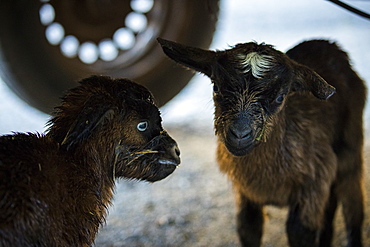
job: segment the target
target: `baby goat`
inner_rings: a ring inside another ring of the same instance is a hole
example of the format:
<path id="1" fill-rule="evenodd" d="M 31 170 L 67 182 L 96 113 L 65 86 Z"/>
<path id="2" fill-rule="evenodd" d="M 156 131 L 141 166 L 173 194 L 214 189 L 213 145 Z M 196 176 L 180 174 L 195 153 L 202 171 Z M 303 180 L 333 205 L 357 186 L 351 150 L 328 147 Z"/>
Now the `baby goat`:
<path id="1" fill-rule="evenodd" d="M 158 39 L 166 55 L 183 65 L 203 73 L 211 78 L 213 84 L 215 109 L 215 131 L 218 138 L 217 158 L 221 169 L 231 180 L 236 193 L 238 212 L 238 231 L 240 240 L 243 246 L 260 246 L 263 226 L 263 205 L 289 206 L 289 216 L 287 222 L 288 239 L 291 246 L 330 246 L 333 232 L 332 223 L 338 202 L 342 203 L 344 216 L 348 235 L 348 246 L 361 246 L 361 231 L 363 219 L 363 199 L 362 157 L 363 135 L 362 116 L 366 95 L 366 89 L 363 82 L 351 68 L 346 53 L 339 49 L 336 44 L 322 40 L 314 40 L 301 43 L 285 54 L 274 49 L 271 45 L 251 43 L 239 44 L 229 50 L 221 51 L 208 51 Z"/>
<path id="2" fill-rule="evenodd" d="M 128 80 L 94 76 L 80 81 L 81 85 L 69 91 L 63 99 L 62 105 L 57 108 L 56 115 L 50 122 L 50 129 L 46 135 L 17 133 L 0 137 L 0 246 L 91 246 L 99 227 L 103 222 L 112 199 L 115 179 L 120 178 L 138 179 L 153 182 L 163 179 L 172 173 L 180 162 L 178 148 L 175 141 L 162 129 L 160 114 L 151 94 L 146 88 Z"/>

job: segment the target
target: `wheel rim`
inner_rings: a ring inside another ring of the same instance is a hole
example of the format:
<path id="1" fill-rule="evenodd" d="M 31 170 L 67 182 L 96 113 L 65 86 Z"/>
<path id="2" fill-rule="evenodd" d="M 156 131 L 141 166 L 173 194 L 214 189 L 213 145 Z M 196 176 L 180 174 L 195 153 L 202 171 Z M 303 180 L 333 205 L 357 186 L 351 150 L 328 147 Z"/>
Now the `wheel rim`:
<path id="1" fill-rule="evenodd" d="M 155 40 L 160 34 L 166 18 L 167 12 L 165 1 L 143 0 L 121 1 L 117 0 L 109 1 L 100 0 L 92 1 L 77 1 L 73 0 L 57 1 L 39 0 L 42 4 L 39 9 L 40 23 L 45 26 L 45 37 L 49 45 L 58 47 L 62 59 L 66 58 L 70 60 L 74 67 L 78 66 L 87 70 L 99 73 L 104 73 L 117 67 L 128 67 L 141 59 L 148 51 L 156 41 Z M 133 77 L 136 77 L 135 73 L 129 71 L 128 74 Z M 82 9 L 84 14 L 78 11 Z"/>
<path id="2" fill-rule="evenodd" d="M 145 86 L 153 93 L 159 106 L 163 105 L 176 95 L 187 83 L 191 77 L 192 73 L 177 66 L 165 56 L 157 43 L 155 38 L 160 37 L 201 48 L 207 48 L 211 41 L 217 19 L 218 9 L 218 0 L 188 0 L 184 1 L 162 0 L 154 0 L 150 10 L 137 10 L 129 5 L 134 1 L 124 0 L 38 0 L 36 1 L 0 1 L 0 73 L 2 78 L 17 95 L 29 104 L 47 113 L 51 113 L 54 106 L 60 102 L 60 97 L 67 90 L 77 85 L 77 81 L 93 74 L 110 76 L 116 78 L 128 78 Z M 119 28 L 127 28 L 125 21 L 127 15 L 132 12 L 138 12 L 144 15 L 147 21 L 145 30 L 134 32 L 135 38 L 134 45 L 129 49 L 119 48 L 113 36 Z M 87 63 L 82 61 L 78 56 L 78 52 L 83 43 L 95 43 L 94 50 L 100 42 L 107 40 L 112 40 L 106 47 L 111 47 L 113 41 L 116 53 L 113 57 L 100 57 Z M 55 22 L 63 27 L 62 35 L 51 41 L 46 37 L 47 28 Z M 104 21 L 95 18 L 113 16 L 115 12 L 118 18 L 114 25 L 108 23 L 109 28 L 96 24 Z M 105 4 L 117 2 L 123 4 L 117 11 Z M 96 20 L 93 29 L 83 28 L 84 22 L 90 22 Z M 52 17 L 48 16 L 48 10 L 42 9 L 50 5 L 54 13 Z M 78 24 L 73 24 L 82 11 L 87 16 L 81 17 Z M 63 51 L 61 47 L 69 43 L 72 47 L 72 51 L 67 49 Z M 78 8 L 69 6 L 74 2 L 78 2 Z M 78 28 L 81 32 L 74 33 L 72 27 Z M 93 35 L 86 35 L 83 30 L 88 34 L 92 31 Z M 107 9 L 98 9 L 102 5 Z M 126 7 L 127 11 L 120 11 Z M 77 40 L 77 45 L 72 45 Z M 73 12 L 71 9 L 78 9 Z M 67 6 L 58 6 L 63 4 Z"/>

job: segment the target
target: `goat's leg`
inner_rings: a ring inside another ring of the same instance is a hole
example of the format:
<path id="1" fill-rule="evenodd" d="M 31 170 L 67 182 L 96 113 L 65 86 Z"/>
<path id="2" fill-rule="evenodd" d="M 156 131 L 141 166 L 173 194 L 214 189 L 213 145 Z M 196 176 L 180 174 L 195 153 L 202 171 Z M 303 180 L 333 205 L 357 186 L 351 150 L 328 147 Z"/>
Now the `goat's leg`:
<path id="1" fill-rule="evenodd" d="M 341 196 L 341 200 L 343 207 L 343 213 L 345 221 L 348 239 L 348 247 L 362 247 L 362 227 L 364 216 L 364 204 L 363 188 L 361 179 L 360 175 L 356 178 L 352 178 L 347 180 L 338 190 Z"/>
<path id="2" fill-rule="evenodd" d="M 338 201 L 342 203 L 343 214 L 346 227 L 348 243 L 348 247 L 362 247 L 362 226 L 364 218 L 364 196 L 363 171 L 363 167 L 362 146 L 358 145 L 356 153 L 349 153 L 351 152 L 343 153 L 338 160 L 340 162 L 337 166 L 342 168 L 341 172 L 338 176 L 336 189 L 336 193 L 338 197 Z M 355 148 L 357 145 L 351 145 Z"/>
<path id="3" fill-rule="evenodd" d="M 337 197 L 333 188 L 332 188 L 328 203 L 326 207 L 325 214 L 324 223 L 323 228 L 320 234 L 320 242 L 319 246 L 322 247 L 330 247 L 331 245 L 332 240 L 333 236 L 333 221 L 337 207 L 338 203 Z"/>
<path id="4" fill-rule="evenodd" d="M 259 205 L 252 202 L 242 195 L 239 195 L 237 202 L 238 209 L 237 220 L 237 225 L 239 238 L 242 246 L 247 247 L 258 247 L 261 245 L 262 231 L 264 218 L 263 217 L 263 206 Z"/>
<path id="5" fill-rule="evenodd" d="M 287 231 L 289 243 L 291 247 L 314 247 L 318 246 L 318 237 L 319 231 L 314 229 L 311 229 L 303 224 L 303 223 L 300 216 L 301 212 L 299 206 L 297 205 L 298 206 L 291 207 L 289 213 L 287 224 Z"/>

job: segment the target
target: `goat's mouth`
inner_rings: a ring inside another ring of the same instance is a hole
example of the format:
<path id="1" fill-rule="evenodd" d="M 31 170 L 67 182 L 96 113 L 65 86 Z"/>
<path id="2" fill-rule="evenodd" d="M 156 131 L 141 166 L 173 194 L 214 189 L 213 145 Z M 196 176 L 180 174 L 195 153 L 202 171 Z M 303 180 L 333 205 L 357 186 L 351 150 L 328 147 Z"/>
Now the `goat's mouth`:
<path id="1" fill-rule="evenodd" d="M 116 166 L 114 170 L 114 177 L 120 177 L 131 178 L 141 180 L 145 180 L 150 182 L 154 182 L 165 178 L 174 172 L 174 170 L 180 165 L 180 152 L 175 141 L 166 133 L 162 132 L 160 135 L 152 139 L 145 147 L 125 149 L 125 152 L 120 152 L 117 156 L 117 162 L 115 162 Z"/>
<path id="2" fill-rule="evenodd" d="M 229 152 L 235 156 L 243 156 L 248 154 L 252 151 L 255 146 L 255 145 L 254 141 L 249 139 L 247 140 L 242 140 L 235 138 L 226 137 L 224 143 Z"/>
<path id="3" fill-rule="evenodd" d="M 223 126 L 223 131 L 218 133 L 220 136 L 222 141 L 225 145 L 229 152 L 235 156 L 243 156 L 248 154 L 257 146 L 261 143 L 266 141 L 266 132 L 267 134 L 266 125 L 263 115 L 261 115 L 262 117 L 256 121 L 251 121 L 250 118 L 244 116 L 240 116 L 231 121 L 226 125 Z"/>
<path id="4" fill-rule="evenodd" d="M 243 156 L 249 154 L 261 141 L 262 136 L 263 134 L 261 130 L 253 131 L 252 129 L 248 135 L 241 136 L 236 135 L 229 129 L 225 134 L 223 140 L 224 143 L 229 152 L 235 156 Z"/>

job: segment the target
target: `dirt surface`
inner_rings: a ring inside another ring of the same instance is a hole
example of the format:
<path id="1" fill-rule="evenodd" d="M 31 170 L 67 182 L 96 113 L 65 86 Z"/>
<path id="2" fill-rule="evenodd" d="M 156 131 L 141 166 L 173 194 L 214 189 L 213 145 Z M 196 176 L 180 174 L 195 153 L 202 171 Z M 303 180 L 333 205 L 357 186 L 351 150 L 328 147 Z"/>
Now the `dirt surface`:
<path id="1" fill-rule="evenodd" d="M 102 227 L 96 241 L 96 246 L 113 247 L 124 246 L 137 247 L 146 246 L 150 247 L 177 246 L 185 247 L 216 246 L 239 246 L 236 230 L 234 200 L 231 185 L 226 176 L 219 171 L 215 158 L 216 139 L 211 128 L 202 130 L 195 130 L 176 127 L 178 128 L 166 128 L 178 143 L 181 150 L 182 164 L 172 175 L 164 180 L 152 184 L 143 182 L 121 180 L 117 185 L 115 199 L 111 208 L 110 206 L 106 225 Z M 287 246 L 285 231 L 286 210 L 267 206 L 263 242 L 264 247 L 276 247 Z M 335 239 L 333 245 L 337 247 L 345 246 L 346 240 L 340 209 L 337 213 Z M 367 215 L 363 234 L 364 246 L 370 246 L 370 205 L 369 201 L 365 203 Z M 370 145 L 365 146 L 365 158 L 367 169 L 366 180 L 366 192 L 370 191 L 369 181 L 370 177 L 368 172 L 369 168 L 367 164 L 370 160 Z"/>

